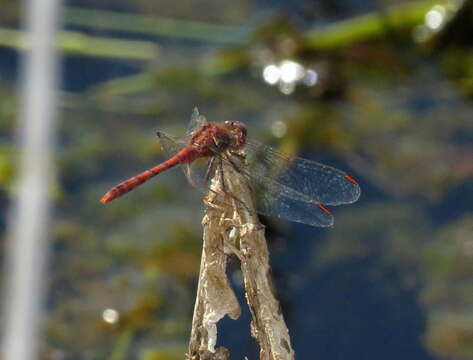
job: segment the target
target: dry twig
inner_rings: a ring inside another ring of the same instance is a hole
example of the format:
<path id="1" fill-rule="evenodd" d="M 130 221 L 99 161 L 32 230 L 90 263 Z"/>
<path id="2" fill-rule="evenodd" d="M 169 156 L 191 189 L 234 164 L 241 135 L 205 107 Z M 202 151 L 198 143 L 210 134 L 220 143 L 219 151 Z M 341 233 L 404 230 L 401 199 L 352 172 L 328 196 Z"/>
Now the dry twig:
<path id="1" fill-rule="evenodd" d="M 268 251 L 264 234 L 264 228 L 260 223 L 254 209 L 250 190 L 245 180 L 232 166 L 224 165 L 224 172 L 217 172 L 212 182 L 211 189 L 206 200 L 206 214 L 203 220 L 204 233 L 202 258 L 189 349 L 189 357 L 196 360 L 219 359 L 229 359 L 229 351 L 222 347 L 214 349 L 217 338 L 217 322 L 227 314 L 235 320 L 241 311 L 233 291 L 230 287 L 225 271 L 227 257 L 233 253 L 240 259 L 246 294 L 246 298 L 252 315 L 251 333 L 260 345 L 260 360 L 285 360 L 294 359 L 294 353 L 279 303 L 273 290 L 268 259 Z M 235 244 L 235 238 L 239 239 L 240 251 Z"/>

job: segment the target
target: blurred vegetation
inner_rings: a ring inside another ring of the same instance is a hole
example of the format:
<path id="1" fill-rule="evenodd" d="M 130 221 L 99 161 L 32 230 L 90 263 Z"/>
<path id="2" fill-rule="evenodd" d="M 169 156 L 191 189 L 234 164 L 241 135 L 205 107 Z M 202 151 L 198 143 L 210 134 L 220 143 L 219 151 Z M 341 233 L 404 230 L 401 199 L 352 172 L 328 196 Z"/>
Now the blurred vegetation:
<path id="1" fill-rule="evenodd" d="M 303 359 L 313 352 L 323 358 L 347 357 L 372 358 L 414 358 L 415 350 L 398 350 L 410 341 L 424 358 L 471 359 L 473 355 L 473 206 L 473 111 L 472 2 L 405 1 L 387 2 L 296 1 L 274 7 L 247 0 L 225 3 L 214 1 L 73 1 L 66 10 L 59 45 L 64 55 L 58 158 L 59 177 L 55 199 L 57 209 L 53 227 L 52 257 L 43 359 L 181 359 L 186 350 L 200 258 L 201 195 L 188 185 L 183 174 L 176 170 L 104 207 L 97 201 L 110 186 L 164 159 L 154 135 L 157 128 L 176 135 L 183 134 L 194 105 L 212 121 L 237 120 L 247 123 L 253 137 L 289 152 L 298 153 L 350 171 L 361 183 L 363 194 L 358 204 L 335 210 L 336 228 L 328 231 L 267 220 L 273 246 L 274 271 L 290 329 L 294 329 L 296 352 Z M 17 1 L 4 1 L 0 15 L 0 189 L 2 219 L 6 217 L 15 171 L 14 120 L 18 114 L 16 92 L 17 52 L 21 47 Z M 319 75 L 313 87 L 298 83 L 289 94 L 265 82 L 262 74 L 265 67 L 286 60 L 296 61 Z M 391 340 L 360 338 L 364 348 L 351 347 L 361 322 L 372 323 L 374 317 L 386 320 L 377 331 Z M 222 337 L 240 345 L 233 354 L 251 357 L 247 323 L 239 331 Z M 344 302 L 343 319 L 335 307 L 322 307 L 361 297 L 365 284 L 368 288 L 364 313 Z M 428 16 L 442 15 L 443 22 L 437 28 L 428 27 Z M 120 317 L 108 324 L 103 314 L 106 309 L 114 309 Z M 397 326 L 400 336 L 387 331 Z M 338 354 L 323 352 L 336 347 Z"/>

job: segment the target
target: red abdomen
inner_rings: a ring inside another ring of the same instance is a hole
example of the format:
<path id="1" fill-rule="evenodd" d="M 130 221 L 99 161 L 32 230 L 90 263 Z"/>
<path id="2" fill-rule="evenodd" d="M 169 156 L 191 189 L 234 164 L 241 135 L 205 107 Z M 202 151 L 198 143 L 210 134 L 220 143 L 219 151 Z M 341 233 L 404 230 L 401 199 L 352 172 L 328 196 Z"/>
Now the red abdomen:
<path id="1" fill-rule="evenodd" d="M 168 160 L 129 179 L 117 185 L 105 194 L 100 201 L 103 203 L 109 202 L 116 198 L 121 196 L 132 190 L 143 183 L 162 172 L 179 164 L 184 163 L 189 163 L 195 160 L 200 155 L 190 146 L 183 149 L 177 154 Z"/>

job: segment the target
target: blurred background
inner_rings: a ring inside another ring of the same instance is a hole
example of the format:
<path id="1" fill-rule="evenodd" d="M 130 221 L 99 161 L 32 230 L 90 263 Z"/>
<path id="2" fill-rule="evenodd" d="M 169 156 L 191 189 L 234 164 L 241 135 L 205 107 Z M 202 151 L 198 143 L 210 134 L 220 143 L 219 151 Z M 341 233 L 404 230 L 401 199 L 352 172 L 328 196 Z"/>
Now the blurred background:
<path id="1" fill-rule="evenodd" d="M 169 171 L 122 198 L 104 206 L 98 200 L 113 185 L 164 160 L 155 133 L 158 129 L 174 135 L 184 134 L 194 105 L 211 121 L 238 120 L 248 125 L 251 137 L 288 152 L 341 168 L 357 178 L 362 188 L 361 200 L 352 205 L 334 209 L 335 227 L 327 230 L 264 217 L 276 287 L 298 359 L 473 359 L 473 1 L 244 0 L 221 1 L 65 0 L 59 43 L 62 58 L 57 157 L 58 177 L 53 189 L 54 217 L 51 226 L 50 259 L 46 281 L 48 289 L 42 325 L 41 359 L 129 359 L 152 360 L 182 359 L 187 349 L 201 252 L 202 195 L 187 184 L 181 170 Z M 14 135 L 19 108 L 18 89 L 21 44 L 22 9 L 16 0 L 1 0 L 0 23 L 0 228 L 4 235 L 16 178 L 17 148 Z M 231 349 L 233 359 L 257 359 L 259 350 L 250 336 L 248 318 L 237 261 L 232 262 L 228 272 L 245 311 L 238 321 L 224 320 L 219 323 L 219 344 Z"/>

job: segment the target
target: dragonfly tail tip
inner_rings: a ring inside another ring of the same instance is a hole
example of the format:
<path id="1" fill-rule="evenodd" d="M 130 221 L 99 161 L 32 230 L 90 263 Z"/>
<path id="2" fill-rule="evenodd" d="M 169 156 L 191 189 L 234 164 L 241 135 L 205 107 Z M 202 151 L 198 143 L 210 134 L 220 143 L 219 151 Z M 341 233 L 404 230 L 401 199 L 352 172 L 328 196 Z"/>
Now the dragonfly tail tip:
<path id="1" fill-rule="evenodd" d="M 103 196 L 100 201 L 102 203 L 106 203 L 112 200 L 112 199 L 109 194 L 107 194 Z"/>

